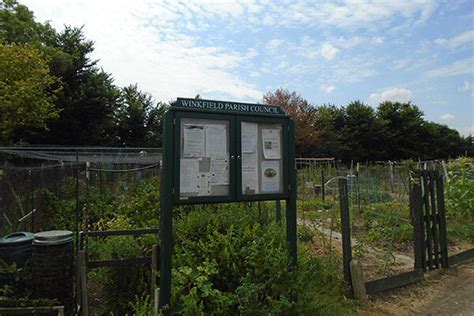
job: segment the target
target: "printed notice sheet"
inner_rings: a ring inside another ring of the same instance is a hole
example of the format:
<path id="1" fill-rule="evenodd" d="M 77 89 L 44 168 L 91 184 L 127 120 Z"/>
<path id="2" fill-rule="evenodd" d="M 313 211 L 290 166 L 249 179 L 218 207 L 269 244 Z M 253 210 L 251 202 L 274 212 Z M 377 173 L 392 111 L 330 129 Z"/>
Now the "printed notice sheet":
<path id="1" fill-rule="evenodd" d="M 184 136 L 183 157 L 189 158 L 190 157 L 205 157 L 205 134 L 203 125 L 189 124 L 184 124 Z"/>
<path id="2" fill-rule="evenodd" d="M 196 159 L 180 159 L 180 194 L 187 193 L 194 193 L 198 192 L 197 185 L 199 166 L 199 161 Z"/>
<path id="3" fill-rule="evenodd" d="M 210 165 L 211 181 L 211 185 L 229 185 L 229 158 L 227 154 L 222 156 L 217 156 L 211 157 Z"/>
<path id="4" fill-rule="evenodd" d="M 265 159 L 281 159 L 281 131 L 278 129 L 262 129 L 262 136 L 263 152 Z"/>
<path id="5" fill-rule="evenodd" d="M 225 155 L 227 152 L 227 134 L 225 125 L 205 125 L 206 143 L 206 157 L 221 156 Z"/>
<path id="6" fill-rule="evenodd" d="M 258 171 L 257 152 L 253 153 L 242 153 L 242 194 L 258 194 Z"/>
<path id="7" fill-rule="evenodd" d="M 257 123 L 242 122 L 241 129 L 241 137 L 242 149 L 242 153 L 255 153 L 257 150 L 257 139 L 258 127 Z"/>
<path id="8" fill-rule="evenodd" d="M 207 196 L 211 195 L 211 180 L 210 173 L 208 172 L 198 172 L 197 180 L 197 190 L 198 196 Z"/>
<path id="9" fill-rule="evenodd" d="M 280 192 L 280 161 L 265 161 L 261 163 L 262 192 Z"/>

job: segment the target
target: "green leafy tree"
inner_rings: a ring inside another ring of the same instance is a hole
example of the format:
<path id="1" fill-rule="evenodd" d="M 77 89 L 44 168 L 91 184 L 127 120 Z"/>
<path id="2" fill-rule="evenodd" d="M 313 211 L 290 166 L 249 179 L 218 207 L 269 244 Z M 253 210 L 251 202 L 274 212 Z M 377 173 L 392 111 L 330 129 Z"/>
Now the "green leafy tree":
<path id="1" fill-rule="evenodd" d="M 48 64 L 48 60 L 34 47 L 22 44 L 18 45 L 8 45 L 0 42 L 0 115 L 2 119 L 0 121 L 0 142 L 4 144 L 9 143 L 14 130 L 30 127 L 36 128 L 44 130 L 47 126 L 46 124 L 47 120 L 57 118 L 59 111 L 54 105 L 55 95 L 59 90 L 59 80 L 50 74 Z"/>
<path id="2" fill-rule="evenodd" d="M 397 160 L 413 158 L 418 158 L 422 152 L 424 121 L 423 116 L 423 112 L 415 105 L 410 102 L 405 103 L 386 101 L 379 105 L 377 112 L 377 116 L 381 124 L 381 129 L 383 137 L 380 141 L 384 144 L 385 152 L 380 156 L 381 160 Z"/>
<path id="3" fill-rule="evenodd" d="M 375 111 L 369 106 L 359 101 L 355 101 L 348 104 L 344 109 L 344 125 L 341 131 L 344 143 L 346 144 L 345 151 L 343 154 L 346 160 L 365 161 L 370 160 L 384 152 L 384 146 L 381 142 L 381 125 L 375 114 Z"/>
<path id="4" fill-rule="evenodd" d="M 131 146 L 161 146 L 162 120 L 166 108 L 163 104 L 155 102 L 150 94 L 140 91 L 136 84 L 125 87 L 121 91 L 120 105 L 116 114 L 117 140 L 120 145 Z"/>
<path id="5" fill-rule="evenodd" d="M 335 106 L 336 105 L 327 104 L 326 105 L 318 106 L 316 110 L 316 128 L 319 132 L 319 136 L 316 140 L 315 145 L 314 145 L 316 149 L 313 154 L 313 157 L 324 157 L 326 158 L 331 157 L 342 158 L 345 151 L 346 153 L 348 149 L 344 141 L 341 131 L 344 125 L 344 110 Z"/>

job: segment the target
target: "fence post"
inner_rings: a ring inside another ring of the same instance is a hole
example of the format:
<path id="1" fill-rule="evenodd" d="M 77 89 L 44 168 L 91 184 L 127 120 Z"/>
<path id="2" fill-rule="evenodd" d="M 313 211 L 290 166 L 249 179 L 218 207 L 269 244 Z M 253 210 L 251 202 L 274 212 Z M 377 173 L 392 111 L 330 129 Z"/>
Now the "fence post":
<path id="1" fill-rule="evenodd" d="M 281 202 L 280 200 L 276 200 L 275 202 L 276 208 L 276 219 L 278 224 L 281 225 L 281 215 L 282 217 L 281 210 Z"/>
<path id="2" fill-rule="evenodd" d="M 152 247 L 152 253 L 151 274 L 151 295 L 155 312 L 158 313 L 159 309 L 159 295 L 157 295 L 159 290 L 156 286 L 157 284 L 157 273 L 159 269 L 159 249 L 160 249 L 158 244 L 154 244 Z"/>
<path id="3" fill-rule="evenodd" d="M 342 239 L 343 261 L 343 265 L 344 279 L 347 284 L 352 288 L 352 284 L 350 268 L 350 263 L 352 259 L 351 234 L 349 211 L 348 197 L 347 178 L 339 178 L 338 185 L 339 183 L 339 195 L 340 209 L 341 225 Z"/>
<path id="4" fill-rule="evenodd" d="M 424 241 L 424 232 L 423 209 L 422 194 L 420 172 L 412 173 L 412 177 L 410 183 L 409 201 L 409 205 L 410 213 L 412 221 L 414 236 L 414 269 L 425 269 L 426 264 L 425 263 L 424 248 L 425 250 Z"/>
<path id="5" fill-rule="evenodd" d="M 325 178 L 324 169 L 322 169 L 321 172 L 321 187 L 322 199 L 324 202 L 325 198 Z"/>

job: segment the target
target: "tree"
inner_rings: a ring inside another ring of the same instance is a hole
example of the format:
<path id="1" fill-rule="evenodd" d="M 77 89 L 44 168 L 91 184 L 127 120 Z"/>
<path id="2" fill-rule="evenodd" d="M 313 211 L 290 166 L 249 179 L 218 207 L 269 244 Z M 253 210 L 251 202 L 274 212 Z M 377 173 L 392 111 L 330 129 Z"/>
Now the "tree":
<path id="1" fill-rule="evenodd" d="M 156 104 L 150 94 L 140 91 L 136 84 L 123 88 L 121 91 L 120 105 L 117 111 L 116 118 L 117 140 L 120 145 L 129 146 L 161 146 L 162 122 L 163 115 L 165 111 L 165 106 L 160 103 Z"/>
<path id="2" fill-rule="evenodd" d="M 342 136 L 343 141 L 346 145 L 346 150 L 343 154 L 346 160 L 365 161 L 377 159 L 383 152 L 383 145 L 381 142 L 381 125 L 375 114 L 375 112 L 370 106 L 358 101 L 351 102 L 343 109 L 344 113 L 344 125 L 340 132 Z"/>
<path id="3" fill-rule="evenodd" d="M 290 92 L 287 90 L 280 88 L 273 92 L 269 92 L 263 96 L 264 103 L 280 106 L 282 108 L 291 116 L 295 123 L 296 131 L 296 154 L 299 156 L 304 156 L 306 157 L 313 156 L 316 149 L 315 142 L 319 135 L 316 129 L 316 110 L 310 103 L 295 92 Z"/>
<path id="4" fill-rule="evenodd" d="M 47 120 L 57 118 L 59 111 L 54 105 L 55 95 L 59 90 L 59 80 L 50 74 L 48 64 L 48 60 L 34 47 L 22 44 L 18 45 L 7 45 L 0 42 L 0 118 L 0 142 L 3 144 L 10 142 L 12 133 L 16 129 L 22 129 L 27 127 L 45 130 Z"/>
<path id="5" fill-rule="evenodd" d="M 381 141 L 386 151 L 379 157 L 383 160 L 397 160 L 421 157 L 422 151 L 424 133 L 423 128 L 424 123 L 423 112 L 415 105 L 410 102 L 406 103 L 386 101 L 379 105 L 377 112 L 377 118 L 380 120 L 382 136 Z"/>

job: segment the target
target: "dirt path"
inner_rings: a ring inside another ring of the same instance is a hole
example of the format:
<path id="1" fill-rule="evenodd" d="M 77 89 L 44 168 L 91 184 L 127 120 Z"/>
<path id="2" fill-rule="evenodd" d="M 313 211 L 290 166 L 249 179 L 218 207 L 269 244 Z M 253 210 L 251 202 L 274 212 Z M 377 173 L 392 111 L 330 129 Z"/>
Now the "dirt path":
<path id="1" fill-rule="evenodd" d="M 359 310 L 359 315 L 432 315 L 467 316 L 474 315 L 474 261 L 448 270 L 442 270 L 431 272 L 426 274 L 426 280 L 418 284 L 413 285 L 377 295 L 369 300 L 368 306 Z"/>

